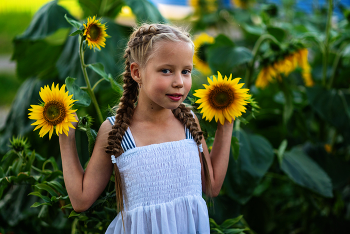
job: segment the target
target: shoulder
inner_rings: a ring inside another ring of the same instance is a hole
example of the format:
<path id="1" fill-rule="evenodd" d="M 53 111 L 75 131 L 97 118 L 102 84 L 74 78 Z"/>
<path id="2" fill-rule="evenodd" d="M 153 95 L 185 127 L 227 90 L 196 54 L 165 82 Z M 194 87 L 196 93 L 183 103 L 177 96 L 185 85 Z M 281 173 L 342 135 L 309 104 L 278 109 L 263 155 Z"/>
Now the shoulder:
<path id="1" fill-rule="evenodd" d="M 98 131 L 98 133 L 96 142 L 97 144 L 97 141 L 106 141 L 102 144 L 106 144 L 108 137 L 109 133 L 112 129 L 112 124 L 107 118 L 101 125 Z"/>
<path id="2" fill-rule="evenodd" d="M 195 121 L 199 127 L 199 121 L 195 113 L 191 110 L 190 110 L 194 119 L 195 119 Z"/>
<path id="3" fill-rule="evenodd" d="M 101 125 L 99 131 L 100 133 L 100 131 L 104 132 L 108 132 L 112 130 L 112 126 L 113 126 L 111 122 L 109 121 L 111 120 L 106 119 Z"/>

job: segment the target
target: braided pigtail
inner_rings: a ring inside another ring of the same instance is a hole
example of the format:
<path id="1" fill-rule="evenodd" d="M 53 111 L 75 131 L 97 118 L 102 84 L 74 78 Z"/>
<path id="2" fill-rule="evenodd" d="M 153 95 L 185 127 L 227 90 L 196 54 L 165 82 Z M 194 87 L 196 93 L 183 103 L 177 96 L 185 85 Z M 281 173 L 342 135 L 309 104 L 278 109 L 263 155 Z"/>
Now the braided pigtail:
<path id="1" fill-rule="evenodd" d="M 106 150 L 107 153 L 115 156 L 116 157 L 120 156 L 124 152 L 121 144 L 122 138 L 125 132 L 130 124 L 134 111 L 134 106 L 137 99 L 138 93 L 138 87 L 137 82 L 133 80 L 131 76 L 130 65 L 130 50 L 131 49 L 127 48 L 124 55 L 125 61 L 125 71 L 123 74 L 123 79 L 124 83 L 123 88 L 124 89 L 122 97 L 121 97 L 114 124 L 111 131 L 109 132 L 108 143 Z M 123 217 L 124 205 L 123 199 L 124 189 L 123 182 L 117 165 L 115 162 L 114 166 L 115 174 L 115 186 L 116 192 L 117 208 L 122 214 L 122 218 L 124 230 L 125 231 L 124 221 Z"/>
<path id="2" fill-rule="evenodd" d="M 176 118 L 188 129 L 193 137 L 194 140 L 197 144 L 199 146 L 201 145 L 201 141 L 203 136 L 203 132 L 199 130 L 194 118 L 189 108 L 185 107 L 185 105 L 184 104 L 180 104 L 177 108 L 173 110 L 173 113 Z M 209 169 L 206 159 L 203 152 L 201 152 L 201 158 L 203 163 L 205 182 L 205 188 L 207 196 L 211 198 L 212 196 L 212 189 L 210 176 Z"/>

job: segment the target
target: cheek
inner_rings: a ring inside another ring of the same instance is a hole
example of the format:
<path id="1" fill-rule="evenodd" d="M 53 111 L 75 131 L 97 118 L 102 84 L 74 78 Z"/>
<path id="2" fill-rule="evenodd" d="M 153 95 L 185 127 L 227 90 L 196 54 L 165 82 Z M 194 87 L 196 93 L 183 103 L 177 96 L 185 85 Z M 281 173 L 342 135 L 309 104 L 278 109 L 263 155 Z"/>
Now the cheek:
<path id="1" fill-rule="evenodd" d="M 155 90 L 161 91 L 162 92 L 166 91 L 169 87 L 169 84 L 166 79 L 159 79 L 153 83 Z"/>
<path id="2" fill-rule="evenodd" d="M 187 92 L 191 89 L 192 83 L 192 79 L 190 78 L 188 79 L 186 79 L 184 83 L 184 86 L 187 91 Z"/>

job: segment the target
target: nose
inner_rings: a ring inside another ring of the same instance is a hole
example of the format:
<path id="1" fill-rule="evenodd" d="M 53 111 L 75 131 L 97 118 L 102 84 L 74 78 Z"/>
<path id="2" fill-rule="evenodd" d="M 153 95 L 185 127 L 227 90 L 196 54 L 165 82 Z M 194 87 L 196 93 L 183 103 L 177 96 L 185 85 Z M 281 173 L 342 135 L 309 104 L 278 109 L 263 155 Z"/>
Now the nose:
<path id="1" fill-rule="evenodd" d="M 173 87 L 180 88 L 184 87 L 183 86 L 183 78 L 181 72 L 180 73 L 176 73 L 174 77 L 173 83 Z"/>

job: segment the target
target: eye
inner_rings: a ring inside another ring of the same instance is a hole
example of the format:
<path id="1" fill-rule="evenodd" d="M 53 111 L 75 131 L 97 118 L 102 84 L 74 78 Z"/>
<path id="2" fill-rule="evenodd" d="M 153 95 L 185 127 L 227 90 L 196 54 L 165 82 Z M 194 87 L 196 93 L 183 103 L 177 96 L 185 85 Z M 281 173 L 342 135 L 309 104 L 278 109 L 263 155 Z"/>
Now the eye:
<path id="1" fill-rule="evenodd" d="M 165 74 L 167 74 L 171 73 L 170 69 L 162 69 L 161 72 Z"/>
<path id="2" fill-rule="evenodd" d="M 192 73 L 191 72 L 190 70 L 184 70 L 183 69 L 182 74 L 186 74 L 185 75 Z"/>

